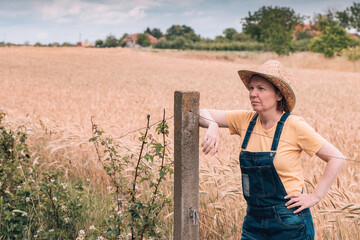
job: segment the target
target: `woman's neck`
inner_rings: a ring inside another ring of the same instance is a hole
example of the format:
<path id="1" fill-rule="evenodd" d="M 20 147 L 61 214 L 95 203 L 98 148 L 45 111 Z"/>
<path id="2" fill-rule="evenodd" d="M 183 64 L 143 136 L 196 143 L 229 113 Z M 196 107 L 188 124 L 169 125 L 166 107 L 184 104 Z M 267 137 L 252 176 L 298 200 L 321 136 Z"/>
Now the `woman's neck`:
<path id="1" fill-rule="evenodd" d="M 283 112 L 281 111 L 275 111 L 270 112 L 260 112 L 259 115 L 261 124 L 263 128 L 263 129 L 267 130 L 270 129 L 277 124 L 277 123 L 281 118 L 283 114 Z"/>

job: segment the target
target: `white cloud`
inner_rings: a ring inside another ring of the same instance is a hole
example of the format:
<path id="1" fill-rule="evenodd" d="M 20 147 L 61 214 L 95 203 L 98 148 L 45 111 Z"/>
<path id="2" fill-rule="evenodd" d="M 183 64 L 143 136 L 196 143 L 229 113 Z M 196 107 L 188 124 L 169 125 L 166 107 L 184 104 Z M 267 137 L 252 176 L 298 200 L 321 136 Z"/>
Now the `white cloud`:
<path id="1" fill-rule="evenodd" d="M 36 34 L 36 38 L 42 40 L 47 40 L 49 38 L 49 34 L 46 32 L 40 32 Z"/>
<path id="2" fill-rule="evenodd" d="M 133 17 L 137 20 L 142 18 L 146 16 L 145 11 L 146 7 L 142 6 L 138 6 L 134 8 L 129 12 L 129 16 L 131 17 Z"/>
<path id="3" fill-rule="evenodd" d="M 116 24 L 124 22 L 129 20 L 134 21 L 142 19 L 147 15 L 145 11 L 149 8 L 144 5 L 136 5 L 120 3 L 112 4 L 90 2 L 86 2 L 82 0 L 55 0 L 42 7 L 40 11 L 44 19 L 49 21 L 53 21 L 57 23 L 66 23 L 80 21 L 86 21 L 90 23 L 112 24 Z"/>
<path id="4" fill-rule="evenodd" d="M 185 11 L 183 15 L 188 16 L 197 16 L 195 15 L 200 16 L 204 14 L 204 12 L 202 11 L 187 11 L 186 13 Z"/>

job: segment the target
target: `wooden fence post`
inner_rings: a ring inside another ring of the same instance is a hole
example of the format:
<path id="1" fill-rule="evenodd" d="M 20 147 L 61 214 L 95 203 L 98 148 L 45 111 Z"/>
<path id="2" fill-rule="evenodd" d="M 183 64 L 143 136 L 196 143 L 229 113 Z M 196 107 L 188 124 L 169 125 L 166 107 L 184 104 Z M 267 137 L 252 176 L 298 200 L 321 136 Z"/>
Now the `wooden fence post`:
<path id="1" fill-rule="evenodd" d="M 175 91 L 174 96 L 174 169 L 174 240 L 199 240 L 198 210 L 199 206 L 199 138 L 199 100 L 200 96 L 199 92 L 183 91 Z"/>

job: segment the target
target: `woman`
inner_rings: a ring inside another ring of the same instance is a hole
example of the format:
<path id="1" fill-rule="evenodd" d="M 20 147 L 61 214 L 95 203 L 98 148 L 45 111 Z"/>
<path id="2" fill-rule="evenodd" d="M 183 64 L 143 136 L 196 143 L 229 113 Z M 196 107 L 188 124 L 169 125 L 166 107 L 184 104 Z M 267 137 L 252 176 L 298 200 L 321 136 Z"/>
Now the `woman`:
<path id="1" fill-rule="evenodd" d="M 200 109 L 200 126 L 208 128 L 201 144 L 203 152 L 215 154 L 218 150 L 219 144 L 219 127 L 229 128 L 231 134 L 239 134 L 243 140 L 239 159 L 241 168 L 242 178 L 243 194 L 247 202 L 247 213 L 244 219 L 241 239 L 314 239 L 315 233 L 311 214 L 309 208 L 317 204 L 323 197 L 335 179 L 344 161 L 344 156 L 332 145 L 310 127 L 302 118 L 290 114 L 296 103 L 295 95 L 290 85 L 291 81 L 288 73 L 281 63 L 275 60 L 268 60 L 256 71 L 242 70 L 238 72 L 241 80 L 249 91 L 249 98 L 254 111 L 226 111 L 210 109 Z M 304 180 L 301 170 L 300 155 L 302 150 L 312 156 L 315 154 L 327 163 L 323 175 L 312 193 L 303 193 Z"/>

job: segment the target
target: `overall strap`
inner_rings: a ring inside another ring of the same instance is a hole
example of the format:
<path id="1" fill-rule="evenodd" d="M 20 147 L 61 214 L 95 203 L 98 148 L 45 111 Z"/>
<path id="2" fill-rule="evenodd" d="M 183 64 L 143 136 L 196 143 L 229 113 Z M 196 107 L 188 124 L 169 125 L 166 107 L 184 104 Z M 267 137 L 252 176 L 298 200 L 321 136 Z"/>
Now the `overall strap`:
<path id="1" fill-rule="evenodd" d="M 284 124 L 287 118 L 289 117 L 290 113 L 287 112 L 283 114 L 283 115 L 277 124 L 277 127 L 274 136 L 271 149 L 272 151 L 276 151 L 277 149 L 280 138 Z"/>
<path id="2" fill-rule="evenodd" d="M 247 146 L 252 132 L 259 114 L 257 113 L 251 121 L 246 132 L 246 134 L 242 144 L 242 149 L 246 149 Z"/>

